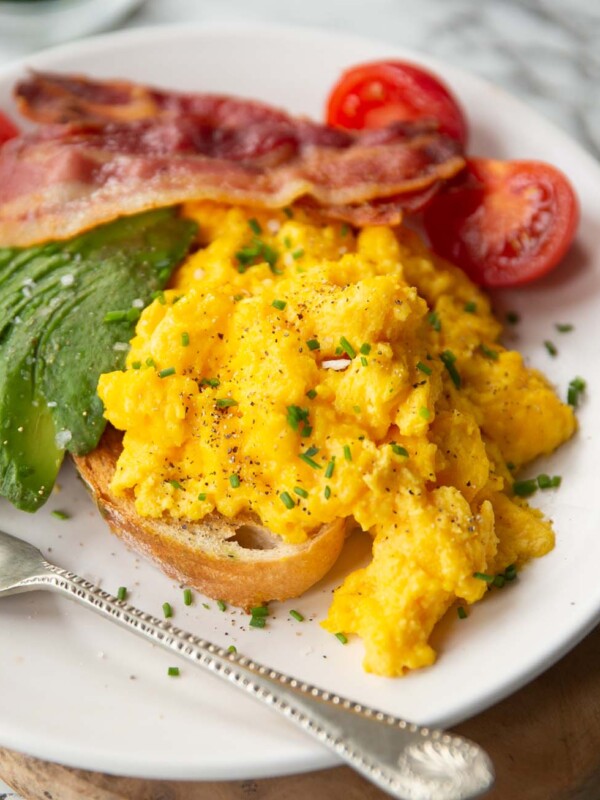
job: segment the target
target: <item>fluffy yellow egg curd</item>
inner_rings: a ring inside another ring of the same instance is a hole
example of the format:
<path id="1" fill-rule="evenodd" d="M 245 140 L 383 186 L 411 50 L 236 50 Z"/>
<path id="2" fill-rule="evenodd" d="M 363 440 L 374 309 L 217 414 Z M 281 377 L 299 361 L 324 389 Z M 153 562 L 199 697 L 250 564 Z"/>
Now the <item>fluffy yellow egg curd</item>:
<path id="1" fill-rule="evenodd" d="M 302 542 L 309 532 L 336 518 L 352 518 L 374 538 L 372 563 L 350 575 L 336 592 L 324 626 L 328 631 L 359 635 L 365 644 L 365 669 L 387 677 L 433 663 L 436 654 L 427 642 L 434 626 L 456 600 L 468 605 L 484 597 L 489 583 L 474 573 L 491 577 L 551 550 L 554 536 L 549 522 L 512 493 L 513 471 L 539 455 L 549 453 L 574 433 L 575 421 L 571 408 L 561 403 L 545 378 L 497 342 L 502 328 L 491 313 L 489 300 L 457 269 L 433 257 L 412 231 L 375 226 L 356 233 L 342 225 L 313 223 L 299 211 L 262 212 L 202 203 L 183 209 L 199 223 L 199 249 L 177 270 L 170 288 L 143 311 L 124 371 L 103 375 L 98 388 L 109 422 L 126 433 L 112 488 L 117 495 L 133 489 L 139 515 L 200 520 L 214 508 L 229 518 L 249 510 L 289 543 Z"/>

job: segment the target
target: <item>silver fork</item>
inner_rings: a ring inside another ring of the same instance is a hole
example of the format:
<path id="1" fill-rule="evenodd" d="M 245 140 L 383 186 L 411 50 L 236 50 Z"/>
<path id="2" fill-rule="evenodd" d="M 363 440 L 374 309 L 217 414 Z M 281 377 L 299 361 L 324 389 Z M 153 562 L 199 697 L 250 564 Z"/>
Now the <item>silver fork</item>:
<path id="1" fill-rule="evenodd" d="M 439 730 L 425 728 L 372 709 L 273 670 L 239 654 L 235 654 L 152 616 L 114 597 L 76 575 L 46 561 L 39 550 L 26 542 L 0 531 L 0 596 L 41 589 L 58 591 L 195 664 L 203 667 L 266 704 L 318 740 L 365 777 L 390 795 L 401 800 L 465 800 L 479 796 L 492 786 L 494 777 L 490 759 L 478 745 L 464 738 Z"/>

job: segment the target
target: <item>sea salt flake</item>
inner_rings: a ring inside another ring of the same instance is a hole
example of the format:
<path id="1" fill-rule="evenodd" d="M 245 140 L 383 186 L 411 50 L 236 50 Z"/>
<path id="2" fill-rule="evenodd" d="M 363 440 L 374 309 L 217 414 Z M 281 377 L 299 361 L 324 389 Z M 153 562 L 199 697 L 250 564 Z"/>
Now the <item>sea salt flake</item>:
<path id="1" fill-rule="evenodd" d="M 67 444 L 72 440 L 72 434 L 70 430 L 62 430 L 57 432 L 55 436 L 55 442 L 57 447 L 61 449 L 65 449 Z"/>
<path id="2" fill-rule="evenodd" d="M 332 369 L 338 371 L 344 370 L 351 364 L 351 360 L 347 359 L 332 359 L 330 360 L 326 360 L 322 362 L 322 367 L 326 369 Z"/>
<path id="3" fill-rule="evenodd" d="M 144 302 L 141 298 L 137 298 L 132 301 L 132 307 L 135 308 L 140 309 L 144 308 Z"/>
<path id="4" fill-rule="evenodd" d="M 61 277 L 60 281 L 61 283 L 64 287 L 68 287 L 73 285 L 75 281 L 75 278 L 73 274 L 66 274 Z"/>
<path id="5" fill-rule="evenodd" d="M 113 345 L 113 349 L 116 351 L 127 351 L 129 348 L 129 344 L 125 342 L 117 342 Z"/>

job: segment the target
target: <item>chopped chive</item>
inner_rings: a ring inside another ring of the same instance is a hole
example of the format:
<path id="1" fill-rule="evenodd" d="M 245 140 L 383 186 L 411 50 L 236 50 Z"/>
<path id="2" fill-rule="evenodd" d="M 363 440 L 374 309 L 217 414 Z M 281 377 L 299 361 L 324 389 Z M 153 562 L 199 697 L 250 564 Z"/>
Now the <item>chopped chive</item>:
<path id="1" fill-rule="evenodd" d="M 198 500 L 198 501 L 202 502 L 205 501 L 207 496 L 206 493 L 200 493 L 197 498 Z"/>
<path id="2" fill-rule="evenodd" d="M 305 252 L 304 249 L 300 248 L 293 252 L 292 253 L 292 259 L 297 260 L 303 257 Z"/>
<path id="3" fill-rule="evenodd" d="M 204 608 L 208 610 L 210 609 L 210 607 L 208 603 L 202 603 L 203 608 Z"/>
<path id="4" fill-rule="evenodd" d="M 306 464 L 314 469 L 320 469 L 323 467 L 313 460 L 309 453 L 314 448 L 310 448 L 306 453 L 300 453 L 298 457 L 306 463 Z"/>
<path id="5" fill-rule="evenodd" d="M 317 339 L 311 339 L 306 342 L 308 349 L 312 351 L 320 349 L 320 344 Z"/>
<path id="6" fill-rule="evenodd" d="M 538 486 L 536 479 L 529 479 L 527 480 L 516 481 L 513 485 L 513 493 L 517 496 L 522 497 L 526 497 L 531 495 L 537 490 Z"/>
<path id="7" fill-rule="evenodd" d="M 318 448 L 314 446 L 311 446 L 306 452 L 307 456 L 311 457 L 315 455 L 319 452 Z"/>
<path id="8" fill-rule="evenodd" d="M 545 340 L 544 345 L 546 349 L 551 356 L 555 356 L 559 353 L 555 345 L 549 340 Z"/>
<path id="9" fill-rule="evenodd" d="M 286 308 L 287 302 L 285 301 L 279 300 L 277 299 L 273 301 L 271 305 L 278 310 L 283 310 Z"/>
<path id="10" fill-rule="evenodd" d="M 361 356 L 361 358 L 360 358 L 362 366 L 364 367 L 368 366 L 368 361 L 366 357 L 365 356 Z"/>
<path id="11" fill-rule="evenodd" d="M 371 345 L 367 343 L 363 343 L 360 348 L 360 353 L 363 355 L 369 355 L 372 349 Z"/>
<path id="12" fill-rule="evenodd" d="M 306 392 L 306 396 L 310 399 L 314 399 L 317 395 L 317 393 L 315 389 L 312 389 Z"/>
<path id="13" fill-rule="evenodd" d="M 580 394 L 586 389 L 586 382 L 580 377 L 575 377 L 570 383 L 568 389 L 567 402 L 574 407 L 578 407 Z"/>
<path id="14" fill-rule="evenodd" d="M 135 361 L 133 362 L 132 363 L 132 369 L 137 370 L 141 369 L 141 362 L 139 361 Z"/>
<path id="15" fill-rule="evenodd" d="M 461 386 L 461 378 L 455 366 L 456 356 L 449 350 L 445 350 L 440 355 L 440 359 L 446 368 L 453 383 L 458 390 Z"/>
<path id="16" fill-rule="evenodd" d="M 125 601 L 127 598 L 127 588 L 124 586 L 122 586 L 118 588 L 117 595 L 117 599 L 120 601 Z"/>
<path id="17" fill-rule="evenodd" d="M 284 244 L 287 249 L 290 249 L 292 246 L 292 241 L 290 236 L 285 236 L 284 239 Z"/>
<path id="18" fill-rule="evenodd" d="M 342 351 L 346 353 L 351 359 L 355 358 L 356 352 L 350 343 L 343 335 L 340 339 L 340 344 Z"/>
<path id="19" fill-rule="evenodd" d="M 474 578 L 485 581 L 486 583 L 491 584 L 494 582 L 494 577 L 495 576 L 484 573 L 478 572 L 474 572 L 473 575 Z"/>
<path id="20" fill-rule="evenodd" d="M 427 315 L 427 320 L 431 326 L 436 332 L 440 332 L 441 328 L 441 321 L 436 311 L 432 311 Z"/>
<path id="21" fill-rule="evenodd" d="M 327 501 L 330 498 L 331 494 L 331 490 L 329 486 L 327 485 L 324 490 L 324 497 Z"/>
<path id="22" fill-rule="evenodd" d="M 262 229 L 259 223 L 255 218 L 248 219 L 248 224 L 252 231 L 256 236 L 260 236 L 262 232 Z"/>
<path id="23" fill-rule="evenodd" d="M 513 563 L 507 567 L 504 573 L 506 580 L 510 581 L 514 580 L 517 576 L 517 569 L 516 564 Z"/>
<path id="24" fill-rule="evenodd" d="M 187 332 L 182 332 L 181 337 L 181 342 L 182 346 L 186 347 L 189 346 L 190 340 L 189 333 Z"/>
<path id="25" fill-rule="evenodd" d="M 162 607 L 164 616 L 165 618 L 169 618 L 173 616 L 173 612 L 172 607 L 169 602 L 165 602 Z"/>
<path id="26" fill-rule="evenodd" d="M 574 330 L 574 326 L 573 324 L 557 323 L 555 325 L 556 330 L 561 333 L 565 333 L 570 332 Z"/>
<path id="27" fill-rule="evenodd" d="M 165 305 L 166 301 L 164 291 L 160 290 L 155 292 L 151 295 L 153 300 L 158 300 L 161 305 Z"/>
<path id="28" fill-rule="evenodd" d="M 337 346 L 335 350 L 335 355 L 341 355 L 343 352 L 343 350 L 341 346 Z"/>
<path id="29" fill-rule="evenodd" d="M 328 462 L 327 467 L 325 473 L 324 473 L 326 478 L 329 479 L 333 476 L 335 465 L 335 459 L 333 459 Z"/>
<path id="30" fill-rule="evenodd" d="M 216 399 L 215 403 L 218 408 L 223 408 L 237 406 L 239 402 L 232 398 L 228 397 L 226 398 L 220 398 Z"/>
<path id="31" fill-rule="evenodd" d="M 183 489 L 183 488 L 180 482 L 176 480 L 172 479 L 173 480 L 168 480 L 167 483 L 175 489 Z"/>
<path id="32" fill-rule="evenodd" d="M 170 367 L 161 370 L 157 373 L 159 378 L 165 378 L 175 374 L 176 370 L 175 367 Z"/>
<path id="33" fill-rule="evenodd" d="M 519 323 L 520 319 L 520 318 L 519 314 L 513 311 L 508 311 L 505 316 L 506 322 L 512 325 Z"/>
<path id="34" fill-rule="evenodd" d="M 345 460 L 350 461 L 352 461 L 352 455 L 351 450 L 349 445 L 344 445 L 343 449 L 344 455 Z"/>
<path id="35" fill-rule="evenodd" d="M 305 621 L 304 620 L 304 616 L 299 612 L 293 609 L 289 611 L 290 616 L 292 617 L 299 622 Z"/>
<path id="36" fill-rule="evenodd" d="M 237 649 L 234 645 L 230 645 L 227 649 L 227 652 L 230 653 L 235 654 L 237 653 Z"/>
<path id="37" fill-rule="evenodd" d="M 130 308 L 125 310 L 116 310 L 107 312 L 103 319 L 103 323 L 122 322 L 122 321 L 129 322 L 135 322 L 141 317 L 141 311 L 136 308 Z"/>
<path id="38" fill-rule="evenodd" d="M 227 609 L 227 607 L 226 603 L 222 600 L 221 601 L 220 599 L 216 601 L 218 609 L 223 612 Z"/>
<path id="39" fill-rule="evenodd" d="M 269 611 L 268 606 L 264 605 L 259 606 L 255 606 L 251 608 L 251 616 L 258 617 L 262 616 L 264 617 L 268 615 Z"/>
<path id="40" fill-rule="evenodd" d="M 405 457 L 409 457 L 409 454 L 407 450 L 403 447 L 394 442 L 391 442 L 390 445 L 392 449 L 392 450 L 396 455 L 400 455 Z"/>
<path id="41" fill-rule="evenodd" d="M 229 476 L 229 482 L 232 488 L 239 488 L 240 484 L 240 479 L 238 475 L 237 474 L 233 474 Z"/>
<path id="42" fill-rule="evenodd" d="M 293 490 L 296 494 L 303 498 L 308 498 L 309 494 L 304 488 L 296 486 Z"/>
<path id="43" fill-rule="evenodd" d="M 201 379 L 201 385 L 206 385 L 210 386 L 214 388 L 218 387 L 220 384 L 220 380 L 217 378 L 209 378 L 205 377 Z"/>
<path id="44" fill-rule="evenodd" d="M 347 223 L 343 223 L 341 226 L 340 230 L 340 234 L 342 238 L 346 237 L 349 231 L 349 227 Z"/>
<path id="45" fill-rule="evenodd" d="M 188 606 L 192 605 L 192 593 L 191 589 L 187 588 L 183 590 L 183 595 L 184 605 Z"/>
<path id="46" fill-rule="evenodd" d="M 483 355 L 490 359 L 494 360 L 498 360 L 499 356 L 498 351 L 492 349 L 483 343 L 481 343 L 479 348 Z"/>
<path id="47" fill-rule="evenodd" d="M 347 644 L 348 640 L 344 633 L 340 632 L 339 632 L 335 634 L 335 636 L 340 642 L 340 643 L 344 645 Z"/>
<path id="48" fill-rule="evenodd" d="M 66 512 L 61 510 L 55 510 L 51 512 L 53 517 L 54 517 L 60 520 L 66 520 L 70 519 L 70 515 Z"/>
<path id="49" fill-rule="evenodd" d="M 296 431 L 299 429 L 300 422 L 307 426 L 309 418 L 309 409 L 293 405 L 287 407 L 287 421 L 291 428 Z"/>
<path id="50" fill-rule="evenodd" d="M 168 676 L 175 677 L 180 676 L 180 671 L 179 667 L 169 667 L 168 670 Z"/>
<path id="51" fill-rule="evenodd" d="M 289 207 L 284 207 L 282 210 L 288 219 L 292 219 L 294 216 L 293 210 Z"/>
<path id="52" fill-rule="evenodd" d="M 554 476 L 552 477 L 547 474 L 543 473 L 537 476 L 537 482 L 540 489 L 556 488 L 561 485 L 562 480 L 560 476 Z"/>
<path id="53" fill-rule="evenodd" d="M 464 311 L 468 313 L 475 313 L 477 310 L 477 304 L 473 301 L 469 301 L 465 303 L 464 307 Z"/>
<path id="54" fill-rule="evenodd" d="M 427 375 L 431 375 L 432 371 L 432 369 L 421 361 L 418 361 L 416 365 L 417 369 L 418 369 Z"/>
<path id="55" fill-rule="evenodd" d="M 353 406 L 353 410 L 356 414 L 360 414 L 361 413 L 361 409 L 360 406 L 356 405 Z"/>
<path id="56" fill-rule="evenodd" d="M 286 508 L 291 509 L 295 507 L 295 502 L 287 491 L 283 491 L 279 496 L 281 500 L 286 507 Z"/>
<path id="57" fill-rule="evenodd" d="M 250 619 L 249 626 L 256 628 L 264 628 L 266 624 L 265 618 L 261 616 L 261 617 L 254 616 Z"/>
<path id="58" fill-rule="evenodd" d="M 465 619 L 467 618 L 467 614 L 463 606 L 459 606 L 457 609 L 457 612 L 459 619 Z"/>
<path id="59" fill-rule="evenodd" d="M 495 586 L 498 588 L 502 588 L 505 584 L 505 579 L 504 575 L 500 574 L 494 577 L 493 584 Z"/>
<path id="60" fill-rule="evenodd" d="M 155 362 L 153 358 L 150 357 L 146 359 L 146 362 L 145 362 L 148 367 L 156 367 Z"/>
<path id="61" fill-rule="evenodd" d="M 232 299 L 234 303 L 237 303 L 243 299 L 244 299 L 244 295 L 242 294 L 235 294 Z"/>
<path id="62" fill-rule="evenodd" d="M 428 407 L 420 407 L 419 412 L 418 412 L 421 417 L 426 420 L 429 420 L 431 416 L 431 413 Z"/>

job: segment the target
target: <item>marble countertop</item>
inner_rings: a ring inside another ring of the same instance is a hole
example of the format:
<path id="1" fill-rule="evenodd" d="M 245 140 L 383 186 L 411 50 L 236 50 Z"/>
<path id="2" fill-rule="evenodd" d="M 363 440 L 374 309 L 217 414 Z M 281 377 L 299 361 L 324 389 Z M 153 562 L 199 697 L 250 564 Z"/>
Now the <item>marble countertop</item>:
<path id="1" fill-rule="evenodd" d="M 600 157 L 600 4 L 597 0 L 301 0 L 201 0 L 148 0 L 124 21 L 124 28 L 186 21 L 209 22 L 275 22 L 291 25 L 316 26 L 363 35 L 422 51 L 474 72 L 500 85 L 529 104 L 569 133 L 596 157 Z M 0 65 L 26 53 L 27 49 L 16 41 L 2 41 L 0 35 Z M 0 781 L 0 800 L 19 799 Z"/>

